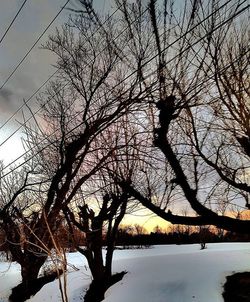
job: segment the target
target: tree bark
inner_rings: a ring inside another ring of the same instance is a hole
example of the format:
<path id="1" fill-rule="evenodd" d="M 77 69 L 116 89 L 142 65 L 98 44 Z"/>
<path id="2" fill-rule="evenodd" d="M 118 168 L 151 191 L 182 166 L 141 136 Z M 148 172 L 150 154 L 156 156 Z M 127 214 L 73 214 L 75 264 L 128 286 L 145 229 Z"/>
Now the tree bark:
<path id="1" fill-rule="evenodd" d="M 84 298 L 84 302 L 100 302 L 104 300 L 106 290 L 111 286 L 120 281 L 126 273 L 125 271 L 118 273 L 111 276 L 107 279 L 105 276 L 102 280 L 93 280 Z"/>
<path id="2" fill-rule="evenodd" d="M 42 266 L 46 260 L 48 256 L 37 256 L 33 254 L 29 253 L 23 260 L 21 264 L 21 270 L 22 282 L 17 286 L 12 289 L 12 293 L 9 298 L 9 301 L 14 302 L 21 302 L 25 301 L 31 297 L 31 296 L 36 294 L 45 284 L 55 279 L 57 275 L 54 273 L 51 280 L 51 276 L 46 276 L 39 278 L 38 277 L 39 272 Z"/>

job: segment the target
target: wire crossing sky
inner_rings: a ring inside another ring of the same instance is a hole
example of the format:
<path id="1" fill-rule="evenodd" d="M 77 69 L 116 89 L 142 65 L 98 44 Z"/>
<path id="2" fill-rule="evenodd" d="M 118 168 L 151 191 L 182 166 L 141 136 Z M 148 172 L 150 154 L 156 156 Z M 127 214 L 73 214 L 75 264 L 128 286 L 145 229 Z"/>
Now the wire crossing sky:
<path id="1" fill-rule="evenodd" d="M 17 11 L 14 18 L 0 19 L 1 28 L 6 28 L 6 24 L 9 24 L 3 35 L 0 43 L 3 42 L 0 48 L 0 56 L 5 59 L 0 61 L 0 106 L 1 110 L 0 121 L 0 159 L 4 159 L 8 158 L 4 168 L 2 177 L 5 177 L 25 164 L 51 144 L 49 137 L 45 137 L 43 141 L 48 145 L 36 149 L 35 152 L 31 149 L 24 152 L 21 146 L 20 131 L 24 125 L 32 119 L 32 116 L 23 118 L 23 125 L 20 121 L 20 116 L 26 108 L 26 104 L 32 100 L 45 87 L 49 80 L 55 76 L 58 70 L 50 66 L 55 62 L 55 57 L 51 56 L 48 52 L 39 48 L 40 44 L 46 42 L 49 34 L 53 34 L 56 26 L 59 27 L 63 22 L 67 20 L 69 13 L 65 8 L 68 4 L 77 9 L 76 0 L 61 1 L 57 0 L 53 1 L 53 5 L 49 0 L 43 2 L 43 12 L 38 15 L 36 13 L 42 0 L 36 0 L 24 1 L 22 5 L 19 9 L 14 9 L 14 0 L 10 0 L 9 8 L 13 16 L 13 11 Z M 215 31 L 231 23 L 231 21 L 250 7 L 246 0 L 241 1 L 242 8 L 234 15 L 225 20 L 216 26 L 213 30 Z M 197 38 L 192 45 L 190 45 L 182 50 L 183 54 L 207 37 L 204 35 Z M 171 47 L 186 35 L 194 29 L 190 25 L 190 30 L 162 50 L 162 53 Z M 221 1 L 221 6 L 217 8 L 218 11 L 228 4 L 235 5 L 233 0 Z M 39 112 L 40 108 L 35 103 L 30 105 L 35 116 Z M 214 14 L 205 17 L 195 24 L 194 27 L 203 23 Z M 149 58 L 143 65 L 150 65 L 158 55 Z M 157 75 L 157 69 L 152 68 L 152 73 L 148 77 Z M 118 85 L 130 78 L 134 74 L 132 73 L 125 78 Z M 167 64 L 176 58 L 174 57 L 166 61 Z M 72 131 L 81 126 L 81 123 L 71 130 Z M 250 52 L 247 49 L 246 55 Z M 26 3 L 25 10 L 23 8 Z M 20 151 L 18 155 L 17 150 Z"/>
<path id="2" fill-rule="evenodd" d="M 21 11 L 22 10 L 24 6 L 27 1 L 28 0 L 24 0 L 24 1 L 19 9 L 11 22 L 5 31 L 3 35 L 0 40 L 0 45 L 7 34 L 13 24 Z"/>
<path id="3" fill-rule="evenodd" d="M 46 32 L 59 16 L 62 12 L 65 14 L 60 21 L 59 25 L 66 20 L 67 14 L 69 12 L 64 9 L 69 3 L 74 9 L 74 2 L 68 0 L 63 2 L 63 6 L 59 5 L 57 6 L 57 10 L 53 11 L 54 17 L 48 22 L 46 27 L 43 23 L 42 27 L 45 28 L 39 36 L 37 40 L 33 43 L 31 47 L 25 55 L 14 68 L 0 88 L 0 106 L 4 105 L 4 101 L 7 108 L 10 104 L 11 100 L 11 96 L 13 96 L 13 92 L 8 88 L 3 87 L 11 80 L 9 84 L 14 86 L 15 82 L 15 74 L 17 71 L 17 77 L 24 74 L 22 68 L 19 69 L 26 58 L 29 58 L 29 65 L 31 65 L 34 54 L 37 50 L 35 47 Z M 6 124 L 16 117 L 18 118 L 18 115 L 30 100 L 31 101 L 34 97 L 48 82 L 52 77 L 56 74 L 57 70 L 49 73 L 49 77 L 45 77 L 45 79 L 39 87 L 34 92 L 29 95 L 27 95 L 29 89 L 25 90 L 26 97 L 23 97 L 24 101 L 18 107 L 15 111 L 10 111 L 8 116 L 2 124 L 0 124 L 0 129 L 5 128 Z M 15 129 L 8 128 L 9 131 L 4 131 L 5 135 L 1 135 L 0 148 L 0 156 L 1 154 L 1 147 L 7 145 L 12 137 L 12 140 L 14 136 L 31 118 L 30 116 L 22 125 L 20 121 Z M 39 69 L 33 74 L 37 76 L 42 74 L 44 66 L 46 66 L 46 71 L 52 70 L 49 63 L 49 61 L 47 65 L 41 60 L 38 65 Z M 10 161 L 7 166 L 8 167 L 11 163 L 15 163 L 19 159 L 26 153 L 21 153 L 21 155 Z M 229 0 L 224 2 L 218 10 L 222 8 L 231 1 L 233 5 L 233 0 Z M 38 111 L 39 113 L 39 108 L 34 108 L 35 115 Z M 22 94 L 18 93 L 18 101 L 20 104 L 20 97 Z M 148 62 L 144 63 L 147 64 L 155 58 L 150 58 Z M 19 136 L 16 141 L 19 140 L 19 145 L 20 143 Z M 36 4 L 40 1 L 34 1 Z M 243 0 L 242 4 L 247 2 Z M 200 23 L 205 22 L 202 19 Z M 0 121 L 3 119 L 1 115 Z M 32 87 L 34 91 L 34 84 Z M 247 9 L 247 6 L 243 9 Z M 28 11 L 29 7 L 26 7 Z M 222 27 L 225 24 L 221 24 Z M 172 43 L 179 42 L 176 41 Z M 14 84 L 12 83 L 14 79 Z M 23 7 L 25 3 L 23 3 Z M 165 51 L 166 49 L 162 50 Z"/>
<path id="4" fill-rule="evenodd" d="M 46 85 L 58 72 L 61 69 L 57 68 L 46 80 L 47 81 L 43 82 L 41 86 L 37 89 L 35 91 L 28 99 L 24 101 L 22 105 L 1 125 L 0 126 L 0 130 L 11 120 L 15 117 L 15 115 L 27 105 Z M 105 25 L 115 14 L 119 9 L 118 7 L 110 16 L 108 16 L 97 31 L 93 33 L 92 36 L 94 36 L 96 32 L 101 29 L 101 27 Z M 17 128 L 17 132 L 21 127 L 23 126 L 21 126 Z M 4 142 L 3 141 L 0 145 L 0 147 L 1 147 Z M 64 6 L 67 5 L 68 1 L 67 2 Z M 40 111 L 40 107 L 39 110 L 37 111 Z M 36 114 L 36 113 L 37 112 L 33 113 Z"/>
<path id="5" fill-rule="evenodd" d="M 30 106 L 36 111 L 38 107 L 36 103 L 35 97 L 55 74 L 55 69 L 52 65 L 55 61 L 55 57 L 48 51 L 41 49 L 41 45 L 47 41 L 49 35 L 53 34 L 56 28 L 61 26 L 68 19 L 70 12 L 65 6 L 75 9 L 79 8 L 79 4 L 77 0 L 30 0 L 22 3 L 22 9 L 19 1 L 13 0 L 1 1 L 0 18 L 0 29 L 6 33 L 0 46 L 0 82 L 3 86 L 0 90 L 0 143 L 9 140 L 4 144 L 4 148 L 0 148 L 0 159 L 4 159 L 6 163 L 11 161 L 24 151 L 22 145 L 20 138 L 22 133 L 16 130 L 21 126 L 18 121 L 22 120 L 22 116 L 21 111 L 24 110 L 24 102 L 30 102 Z M 106 6 L 111 12 L 114 7 L 109 0 L 101 1 L 97 0 L 94 5 L 104 12 Z M 17 16 L 13 19 L 14 12 Z M 11 140 L 6 139 L 11 136 Z M 16 135 L 12 134 L 16 131 Z"/>
<path id="6" fill-rule="evenodd" d="M 33 158 L 40 152 L 41 152 L 53 143 L 49 143 L 48 145 L 44 147 L 21 163 L 17 165 L 14 169 L 12 169 L 8 172 L 2 175 L 2 177 L 5 177 L 22 166 Z M 244 7 L 238 12 L 234 15 L 222 22 L 213 29 L 214 32 L 223 26 L 242 13 L 250 7 L 250 5 L 247 5 Z M 162 49 L 162 52 L 166 51 L 166 49 L 178 42 L 182 37 L 184 37 L 196 27 L 199 25 L 203 23 L 208 19 L 212 17 L 214 13 L 212 13 L 202 20 L 192 28 L 188 31 L 184 33 L 184 35 L 177 39 L 172 43 L 169 45 L 164 49 Z M 33 150 L 28 150 L 22 154 L 3 169 L 3 171 L 7 170 L 13 163 L 15 163 L 24 156 L 30 151 L 32 151 Z M 205 35 L 201 37 L 197 40 L 191 45 L 184 49 L 183 52 L 185 52 L 192 47 L 207 37 L 207 32 Z M 115 86 L 111 89 L 113 89 L 120 84 L 125 81 L 133 75 L 136 71 L 130 74 Z M 157 57 L 155 56 L 154 56 L 144 63 L 145 65 L 149 63 L 154 59 Z M 70 132 L 72 132 L 83 124 L 84 123 L 80 123 L 80 124 L 73 128 Z M 226 5 L 224 4 L 215 11 L 218 11 L 220 10 Z M 175 57 L 167 61 L 166 64 L 170 63 Z M 41 143 L 47 140 L 49 138 L 44 138 L 41 142 Z M 246 52 L 246 56 L 250 51 L 249 48 Z M 228 3 L 232 1 L 233 0 L 230 0 L 225 3 Z M 235 58 L 235 60 L 239 60 L 241 58 Z M 57 130 L 50 135 L 52 136 Z M 224 69 L 219 72 L 222 72 L 226 69 Z M 202 82 L 201 85 L 204 85 L 204 82 Z M 157 73 L 156 69 L 154 72 Z M 197 87 L 196 85 L 195 90 Z M 247 1 L 242 1 L 245 2 Z"/>
<path id="7" fill-rule="evenodd" d="M 0 87 L 0 91 L 5 86 L 12 77 L 14 74 L 22 64 L 24 61 L 28 56 L 41 39 L 51 26 L 55 21 L 60 14 L 65 8 L 69 2 L 69 0 L 67 0 L 65 4 L 63 6 L 55 16 L 49 23 L 38 37 L 35 41 L 31 47 L 20 61 L 9 75 L 7 78 Z"/>

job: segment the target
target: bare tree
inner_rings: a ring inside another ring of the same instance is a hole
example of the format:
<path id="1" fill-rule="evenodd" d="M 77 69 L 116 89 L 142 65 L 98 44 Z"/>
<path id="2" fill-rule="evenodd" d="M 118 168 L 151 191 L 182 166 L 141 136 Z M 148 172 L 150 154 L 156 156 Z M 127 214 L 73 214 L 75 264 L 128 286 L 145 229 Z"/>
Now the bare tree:
<path id="1" fill-rule="evenodd" d="M 26 161 L 33 159 L 43 184 L 38 189 L 36 204 L 37 208 L 30 209 L 30 220 L 27 224 L 27 211 L 18 213 L 24 224 L 24 245 L 20 245 L 21 240 L 18 228 L 13 228 L 14 236 L 18 236 L 19 249 L 14 258 L 21 265 L 22 283 L 19 288 L 23 295 L 23 299 L 28 298 L 35 283 L 40 269 L 53 245 L 53 235 L 62 222 L 61 214 L 69 205 L 80 188 L 91 177 L 104 165 L 113 152 L 112 148 L 104 148 L 96 145 L 103 132 L 118 120 L 138 102 L 143 92 L 136 88 L 139 80 L 137 73 L 128 81 L 120 81 L 126 76 L 126 69 L 118 53 L 111 43 L 114 34 L 112 22 L 107 24 L 107 35 L 103 35 L 103 31 L 98 31 L 99 25 L 88 16 L 80 15 L 72 19 L 52 36 L 45 46 L 57 56 L 57 79 L 49 84 L 46 91 L 40 95 L 38 101 L 42 108 L 42 114 L 36 120 L 37 128 L 26 126 L 28 137 L 26 142 L 28 149 Z M 92 218 L 93 229 L 99 229 L 102 223 L 103 210 L 107 210 L 110 199 L 105 196 L 102 209 L 99 218 Z M 126 39 L 122 37 L 115 42 L 121 49 L 126 47 Z M 92 155 L 97 152 L 96 148 L 99 148 L 101 156 L 94 159 Z M 91 219 L 89 210 L 85 207 L 85 213 L 82 209 L 82 215 L 90 215 L 87 220 Z M 112 221 L 116 214 L 113 208 L 110 215 Z M 18 293 L 11 299 L 22 299 Z"/>
<path id="2" fill-rule="evenodd" d="M 78 192 L 79 195 L 76 200 L 77 210 L 73 207 L 68 207 L 64 212 L 73 235 L 74 234 L 72 226 L 75 226 L 85 234 L 86 242 L 86 246 L 83 248 L 76 245 L 77 250 L 86 256 L 93 279 L 89 289 L 85 297 L 85 301 L 102 301 L 107 288 L 122 278 L 125 272 L 113 274 L 112 269 L 112 262 L 117 233 L 121 222 L 125 214 L 132 211 L 135 204 L 131 202 L 127 193 L 122 190 L 113 175 L 118 173 L 128 180 L 134 175 L 134 172 L 137 168 L 136 155 L 139 151 L 134 149 L 137 133 L 135 127 L 127 121 L 133 116 L 127 111 L 123 117 L 102 133 L 101 138 L 95 142 L 95 148 L 96 152 L 91 155 L 101 159 L 105 153 L 111 148 L 112 154 L 99 171 L 88 180 L 81 188 Z M 106 246 L 106 254 L 104 259 L 102 249 L 104 243 Z"/>
<path id="3" fill-rule="evenodd" d="M 70 225 L 74 224 L 85 233 L 88 242 L 86 250 L 82 251 L 88 259 L 94 280 L 106 280 L 101 291 L 102 296 L 111 278 L 111 268 L 115 234 L 126 208 L 128 200 L 133 198 L 163 218 L 175 224 L 196 225 L 215 225 L 220 228 L 249 233 L 249 221 L 216 214 L 218 202 L 226 206 L 238 199 L 248 207 L 249 186 L 247 182 L 249 154 L 249 59 L 247 55 L 247 29 L 234 21 L 250 7 L 243 1 L 209 1 L 206 5 L 200 1 L 184 2 L 182 10 L 176 10 L 174 1 L 164 0 L 158 7 L 156 1 L 152 0 L 145 4 L 139 1 L 131 5 L 124 0 L 116 1 L 120 11 L 119 17 L 103 25 L 102 18 L 94 11 L 90 1 L 81 1 L 84 9 L 53 35 L 45 46 L 57 56 L 58 75 L 38 100 L 43 109 L 42 124 L 37 120 L 37 129 L 27 127 L 29 152 L 28 156 L 34 160 L 41 184 L 35 195 L 37 210 L 31 209 L 30 219 L 27 223 L 27 211 L 18 211 L 17 217 L 23 221 L 25 243 L 14 257 L 21 264 L 25 297 L 29 296 L 30 290 L 53 245 L 53 234 L 61 223 L 62 211 L 66 216 Z M 83 201 L 77 218 L 72 207 L 76 197 L 84 188 L 86 182 L 95 179 L 99 171 L 108 176 L 108 185 L 98 184 L 100 208 L 96 211 Z M 104 266 L 101 250 L 102 231 L 106 222 L 109 250 Z M 121 141 L 113 138 L 119 137 L 119 131 L 112 129 L 116 123 L 120 126 L 136 124 L 136 134 L 132 127 L 122 135 Z M 175 204 L 179 201 L 189 205 L 190 215 L 173 214 L 174 210 L 181 210 Z M 22 239 L 16 226 L 13 235 L 20 248 Z M 217 198 L 223 192 L 222 201 Z M 113 139 L 115 144 L 107 145 Z"/>
<path id="4" fill-rule="evenodd" d="M 172 30 L 163 27 L 171 21 L 165 21 L 168 15 L 166 0 L 159 14 L 154 1 L 149 2 L 149 9 L 155 48 L 158 52 L 155 56 L 157 60 L 157 82 L 151 82 L 155 90 L 148 98 L 148 103 L 154 103 L 158 111 L 158 124 L 154 127 L 153 144 L 161 151 L 165 158 L 167 167 L 174 175 L 172 179 L 162 184 L 162 195 L 167 185 L 175 184 L 180 198 L 190 206 L 190 216 L 174 215 L 170 206 L 157 205 L 152 194 L 147 196 L 136 182 L 132 184 L 120 179 L 120 186 L 144 205 L 163 218 L 175 224 L 196 225 L 208 225 L 212 224 L 220 228 L 241 232 L 249 233 L 249 221 L 236 219 L 225 215 L 217 215 L 217 203 L 222 202 L 226 205 L 245 202 L 248 209 L 249 186 L 247 182 L 247 178 L 249 171 L 248 163 L 249 117 L 249 64 L 246 25 L 242 25 L 237 16 L 245 18 L 249 7 L 244 1 L 236 1 L 232 6 L 219 0 L 214 7 L 211 0 L 205 8 L 200 2 L 194 1 L 192 7 L 187 5 L 184 15 L 176 16 L 173 10 L 171 14 L 175 41 L 174 45 L 168 42 L 168 46 L 164 47 L 165 39 Z M 150 78 L 145 70 L 142 70 L 146 84 L 150 86 Z M 129 20 L 124 11 L 124 18 L 129 24 Z M 138 33 L 133 29 L 134 36 Z"/>

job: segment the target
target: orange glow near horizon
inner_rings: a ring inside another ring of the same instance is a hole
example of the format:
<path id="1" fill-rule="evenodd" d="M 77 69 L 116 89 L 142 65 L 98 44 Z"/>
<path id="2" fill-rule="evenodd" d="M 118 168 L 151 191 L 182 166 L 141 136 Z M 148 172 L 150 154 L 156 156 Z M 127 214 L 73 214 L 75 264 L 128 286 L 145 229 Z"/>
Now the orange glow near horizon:
<path id="1" fill-rule="evenodd" d="M 144 227 L 148 233 L 152 232 L 156 226 L 159 226 L 163 231 L 167 231 L 168 228 L 171 224 L 165 220 L 157 216 L 150 211 L 146 209 L 142 209 L 136 213 L 130 214 L 126 214 L 121 224 L 124 225 L 133 225 L 138 224 Z"/>

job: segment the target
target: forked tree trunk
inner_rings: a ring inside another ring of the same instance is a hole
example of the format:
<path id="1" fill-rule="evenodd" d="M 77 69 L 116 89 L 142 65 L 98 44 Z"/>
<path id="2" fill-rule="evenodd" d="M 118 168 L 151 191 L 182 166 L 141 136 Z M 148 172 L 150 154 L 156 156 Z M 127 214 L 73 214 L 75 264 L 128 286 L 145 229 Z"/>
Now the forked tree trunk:
<path id="1" fill-rule="evenodd" d="M 93 223 L 93 231 L 90 231 L 87 235 L 86 240 L 87 238 L 87 247 L 89 251 L 90 255 L 90 256 L 88 260 L 90 269 L 94 280 L 96 280 L 103 279 L 105 271 L 105 268 L 103 263 L 102 246 L 102 223 L 98 221 L 95 223 Z"/>
<path id="2" fill-rule="evenodd" d="M 95 280 L 93 280 L 84 298 L 84 302 L 100 302 L 104 300 L 105 294 L 105 293 L 109 287 L 110 287 L 121 280 L 126 273 L 124 270 L 123 272 L 117 273 L 113 275 L 111 275 L 108 279 L 106 275 L 101 279 Z"/>
<path id="3" fill-rule="evenodd" d="M 100 228 L 93 232 L 88 239 L 91 240 L 91 245 L 90 243 L 91 251 L 89 254 L 89 259 L 87 256 L 89 266 L 93 277 L 93 280 L 84 298 L 84 302 L 100 302 L 104 300 L 105 293 L 108 288 L 114 284 L 122 279 L 126 272 L 123 272 L 112 275 L 112 261 L 114 245 L 114 242 L 110 242 L 107 246 L 106 264 L 105 267 L 103 263 L 102 248 L 102 228 Z"/>
<path id="4" fill-rule="evenodd" d="M 88 249 L 86 255 L 93 279 L 93 280 L 85 296 L 84 301 L 87 302 L 95 302 L 104 300 L 104 296 L 106 289 L 106 284 L 105 267 L 103 263 L 102 248 L 102 224 L 97 223 L 93 232 L 89 232 L 87 235 L 87 247 Z"/>

